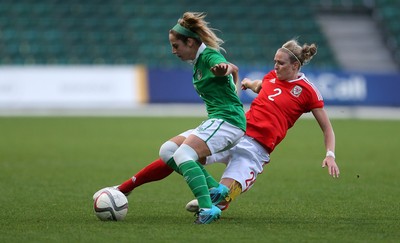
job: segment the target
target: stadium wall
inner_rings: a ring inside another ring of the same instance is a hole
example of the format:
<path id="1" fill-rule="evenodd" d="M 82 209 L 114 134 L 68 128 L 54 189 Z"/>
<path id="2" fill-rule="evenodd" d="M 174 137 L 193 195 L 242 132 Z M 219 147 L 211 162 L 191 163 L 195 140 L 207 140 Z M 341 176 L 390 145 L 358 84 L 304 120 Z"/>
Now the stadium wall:
<path id="1" fill-rule="evenodd" d="M 192 73 L 191 69 L 174 68 L 170 69 L 148 68 L 141 66 L 8 66 L 2 66 L 0 70 L 0 109 L 64 109 L 129 109 L 145 104 L 187 103 L 192 104 L 202 103 L 193 88 L 191 80 Z M 397 93 L 400 89 L 400 73 L 389 74 L 350 72 L 329 72 L 307 71 L 307 76 L 320 90 L 325 100 L 325 104 L 329 106 L 373 106 L 400 107 L 400 97 Z M 240 69 L 240 77 L 262 78 L 265 73 L 263 70 L 249 69 Z M 251 91 L 240 91 L 241 100 L 246 104 L 250 103 L 255 96 Z"/>
<path id="2" fill-rule="evenodd" d="M 0 67 L 0 108 L 7 109 L 40 109 L 69 108 L 73 109 L 88 108 L 129 108 L 141 103 L 147 103 L 148 99 L 147 94 L 147 71 L 145 67 L 141 66 L 21 66 L 16 66 L 4 67 Z"/>
<path id="3" fill-rule="evenodd" d="M 388 74 L 384 73 L 340 72 L 330 72 L 307 71 L 306 74 L 309 79 L 320 91 L 325 101 L 325 105 L 338 106 L 381 106 L 400 107 L 400 97 L 397 92 L 400 90 L 400 74 L 396 73 L 392 73 Z M 149 79 L 149 99 L 150 103 L 195 103 L 202 102 L 194 90 L 190 81 L 192 71 L 184 69 L 149 69 L 148 75 Z M 248 77 L 252 79 L 261 79 L 265 75 L 265 71 L 253 69 L 240 69 L 240 74 L 241 78 Z M 241 99 L 245 104 L 249 104 L 254 99 L 255 95 L 251 90 L 239 92 Z"/>

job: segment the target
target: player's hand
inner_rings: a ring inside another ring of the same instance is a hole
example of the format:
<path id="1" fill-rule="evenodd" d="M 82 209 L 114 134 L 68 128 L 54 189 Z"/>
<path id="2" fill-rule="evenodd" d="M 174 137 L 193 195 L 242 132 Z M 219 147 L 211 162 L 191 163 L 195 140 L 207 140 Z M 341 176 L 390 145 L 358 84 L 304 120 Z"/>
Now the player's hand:
<path id="1" fill-rule="evenodd" d="M 247 78 L 244 78 L 241 83 L 241 88 L 242 90 L 246 90 L 249 86 L 249 85 L 251 82 L 251 80 Z"/>
<path id="2" fill-rule="evenodd" d="M 323 160 L 322 164 L 322 168 L 328 167 L 328 171 L 329 175 L 330 175 L 334 178 L 338 178 L 340 173 L 339 169 L 336 163 L 334 158 L 330 156 L 328 156 Z"/>
<path id="3" fill-rule="evenodd" d="M 222 63 L 218 64 L 211 68 L 211 70 L 215 76 L 224 76 L 228 73 L 229 65 L 230 64 L 225 63 Z"/>

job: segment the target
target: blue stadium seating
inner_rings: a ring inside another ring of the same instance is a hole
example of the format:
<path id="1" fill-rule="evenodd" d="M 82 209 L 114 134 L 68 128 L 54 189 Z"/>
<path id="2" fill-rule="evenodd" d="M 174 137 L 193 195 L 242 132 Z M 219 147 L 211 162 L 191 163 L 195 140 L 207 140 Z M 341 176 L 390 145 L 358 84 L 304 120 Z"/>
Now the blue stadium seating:
<path id="1" fill-rule="evenodd" d="M 276 0 L 262 1 L 256 0 L 238 1 L 222 0 L 216 1 L 206 0 L 198 2 L 157 0 L 117 0 L 113 1 L 101 0 L 82 1 L 78 0 L 37 0 L 2 0 L 0 6 L 0 64 L 7 65 L 38 64 L 144 64 L 152 66 L 179 66 L 184 64 L 171 54 L 171 49 L 168 42 L 168 31 L 185 11 L 199 11 L 208 13 L 207 19 L 213 28 L 219 29 L 218 34 L 225 42 L 224 47 L 227 51 L 226 55 L 229 60 L 240 65 L 249 66 L 263 66 L 272 61 L 275 50 L 290 38 L 299 37 L 299 42 L 316 43 L 319 48 L 318 55 L 310 65 L 317 68 L 337 68 L 338 65 L 331 50 L 314 17 L 314 8 L 309 1 L 291 0 Z M 399 19 L 398 11 L 390 12 L 390 4 L 394 1 L 381 1 L 387 3 L 377 6 L 388 25 L 388 34 L 393 36 L 394 47 L 399 50 L 399 22 L 390 19 Z M 332 5 L 340 5 L 344 1 L 327 1 Z M 353 1 L 355 6 L 363 1 Z"/>

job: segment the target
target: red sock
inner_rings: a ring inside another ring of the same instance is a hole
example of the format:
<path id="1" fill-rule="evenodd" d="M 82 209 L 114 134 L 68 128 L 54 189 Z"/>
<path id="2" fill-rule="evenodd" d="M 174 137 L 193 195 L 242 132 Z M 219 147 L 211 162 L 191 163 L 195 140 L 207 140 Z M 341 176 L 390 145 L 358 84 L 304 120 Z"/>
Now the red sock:
<path id="1" fill-rule="evenodd" d="M 134 189 L 135 188 L 141 185 L 146 183 L 163 179 L 171 174 L 174 170 L 171 168 L 164 162 L 159 158 L 148 165 L 141 170 L 131 178 L 122 183 L 119 187 L 118 187 L 120 191 L 124 193 L 128 193 Z"/>

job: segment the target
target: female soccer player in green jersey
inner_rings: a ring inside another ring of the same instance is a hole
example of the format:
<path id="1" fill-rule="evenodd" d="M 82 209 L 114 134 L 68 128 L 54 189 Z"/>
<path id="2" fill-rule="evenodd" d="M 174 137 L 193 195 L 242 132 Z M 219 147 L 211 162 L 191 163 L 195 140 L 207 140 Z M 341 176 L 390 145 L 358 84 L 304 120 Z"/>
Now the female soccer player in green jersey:
<path id="1" fill-rule="evenodd" d="M 217 182 L 204 168 L 201 164 L 197 161 L 213 154 L 228 150 L 236 145 L 244 134 L 246 129 L 246 120 L 243 106 L 238 96 L 235 84 L 238 80 L 238 68 L 233 64 L 227 61 L 220 51 L 224 49 L 220 46 L 224 42 L 208 27 L 208 23 L 204 19 L 205 13 L 185 12 L 178 22 L 169 32 L 169 39 L 172 49 L 172 53 L 181 59 L 193 65 L 193 86 L 205 104 L 208 115 L 208 119 L 203 122 L 186 136 L 179 134 L 163 144 L 160 149 L 159 155 L 162 160 L 177 172 L 183 176 L 198 202 L 199 207 L 198 218 L 195 222 L 201 224 L 207 224 L 219 218 L 222 211 L 211 202 L 222 201 L 229 192 L 228 187 Z M 221 193 L 211 199 L 209 188 L 217 188 Z M 94 198 L 101 193 L 102 189 L 94 194 Z"/>
<path id="2" fill-rule="evenodd" d="M 160 158 L 182 175 L 199 203 L 199 217 L 196 223 L 205 224 L 209 223 L 220 217 L 221 210 L 212 204 L 208 187 L 225 187 L 212 178 L 198 161 L 199 159 L 228 149 L 234 146 L 244 134 L 246 127 L 246 120 L 243 106 L 237 94 L 235 82 L 238 78 L 238 69 L 235 65 L 228 62 L 220 52 L 223 48 L 219 46 L 224 42 L 208 27 L 208 23 L 204 19 L 205 13 L 185 12 L 178 22 L 169 32 L 169 39 L 173 53 L 183 61 L 193 64 L 193 86 L 205 104 L 208 115 L 208 119 L 202 122 L 188 137 L 178 136 L 173 138 L 162 145 L 160 149 Z"/>

